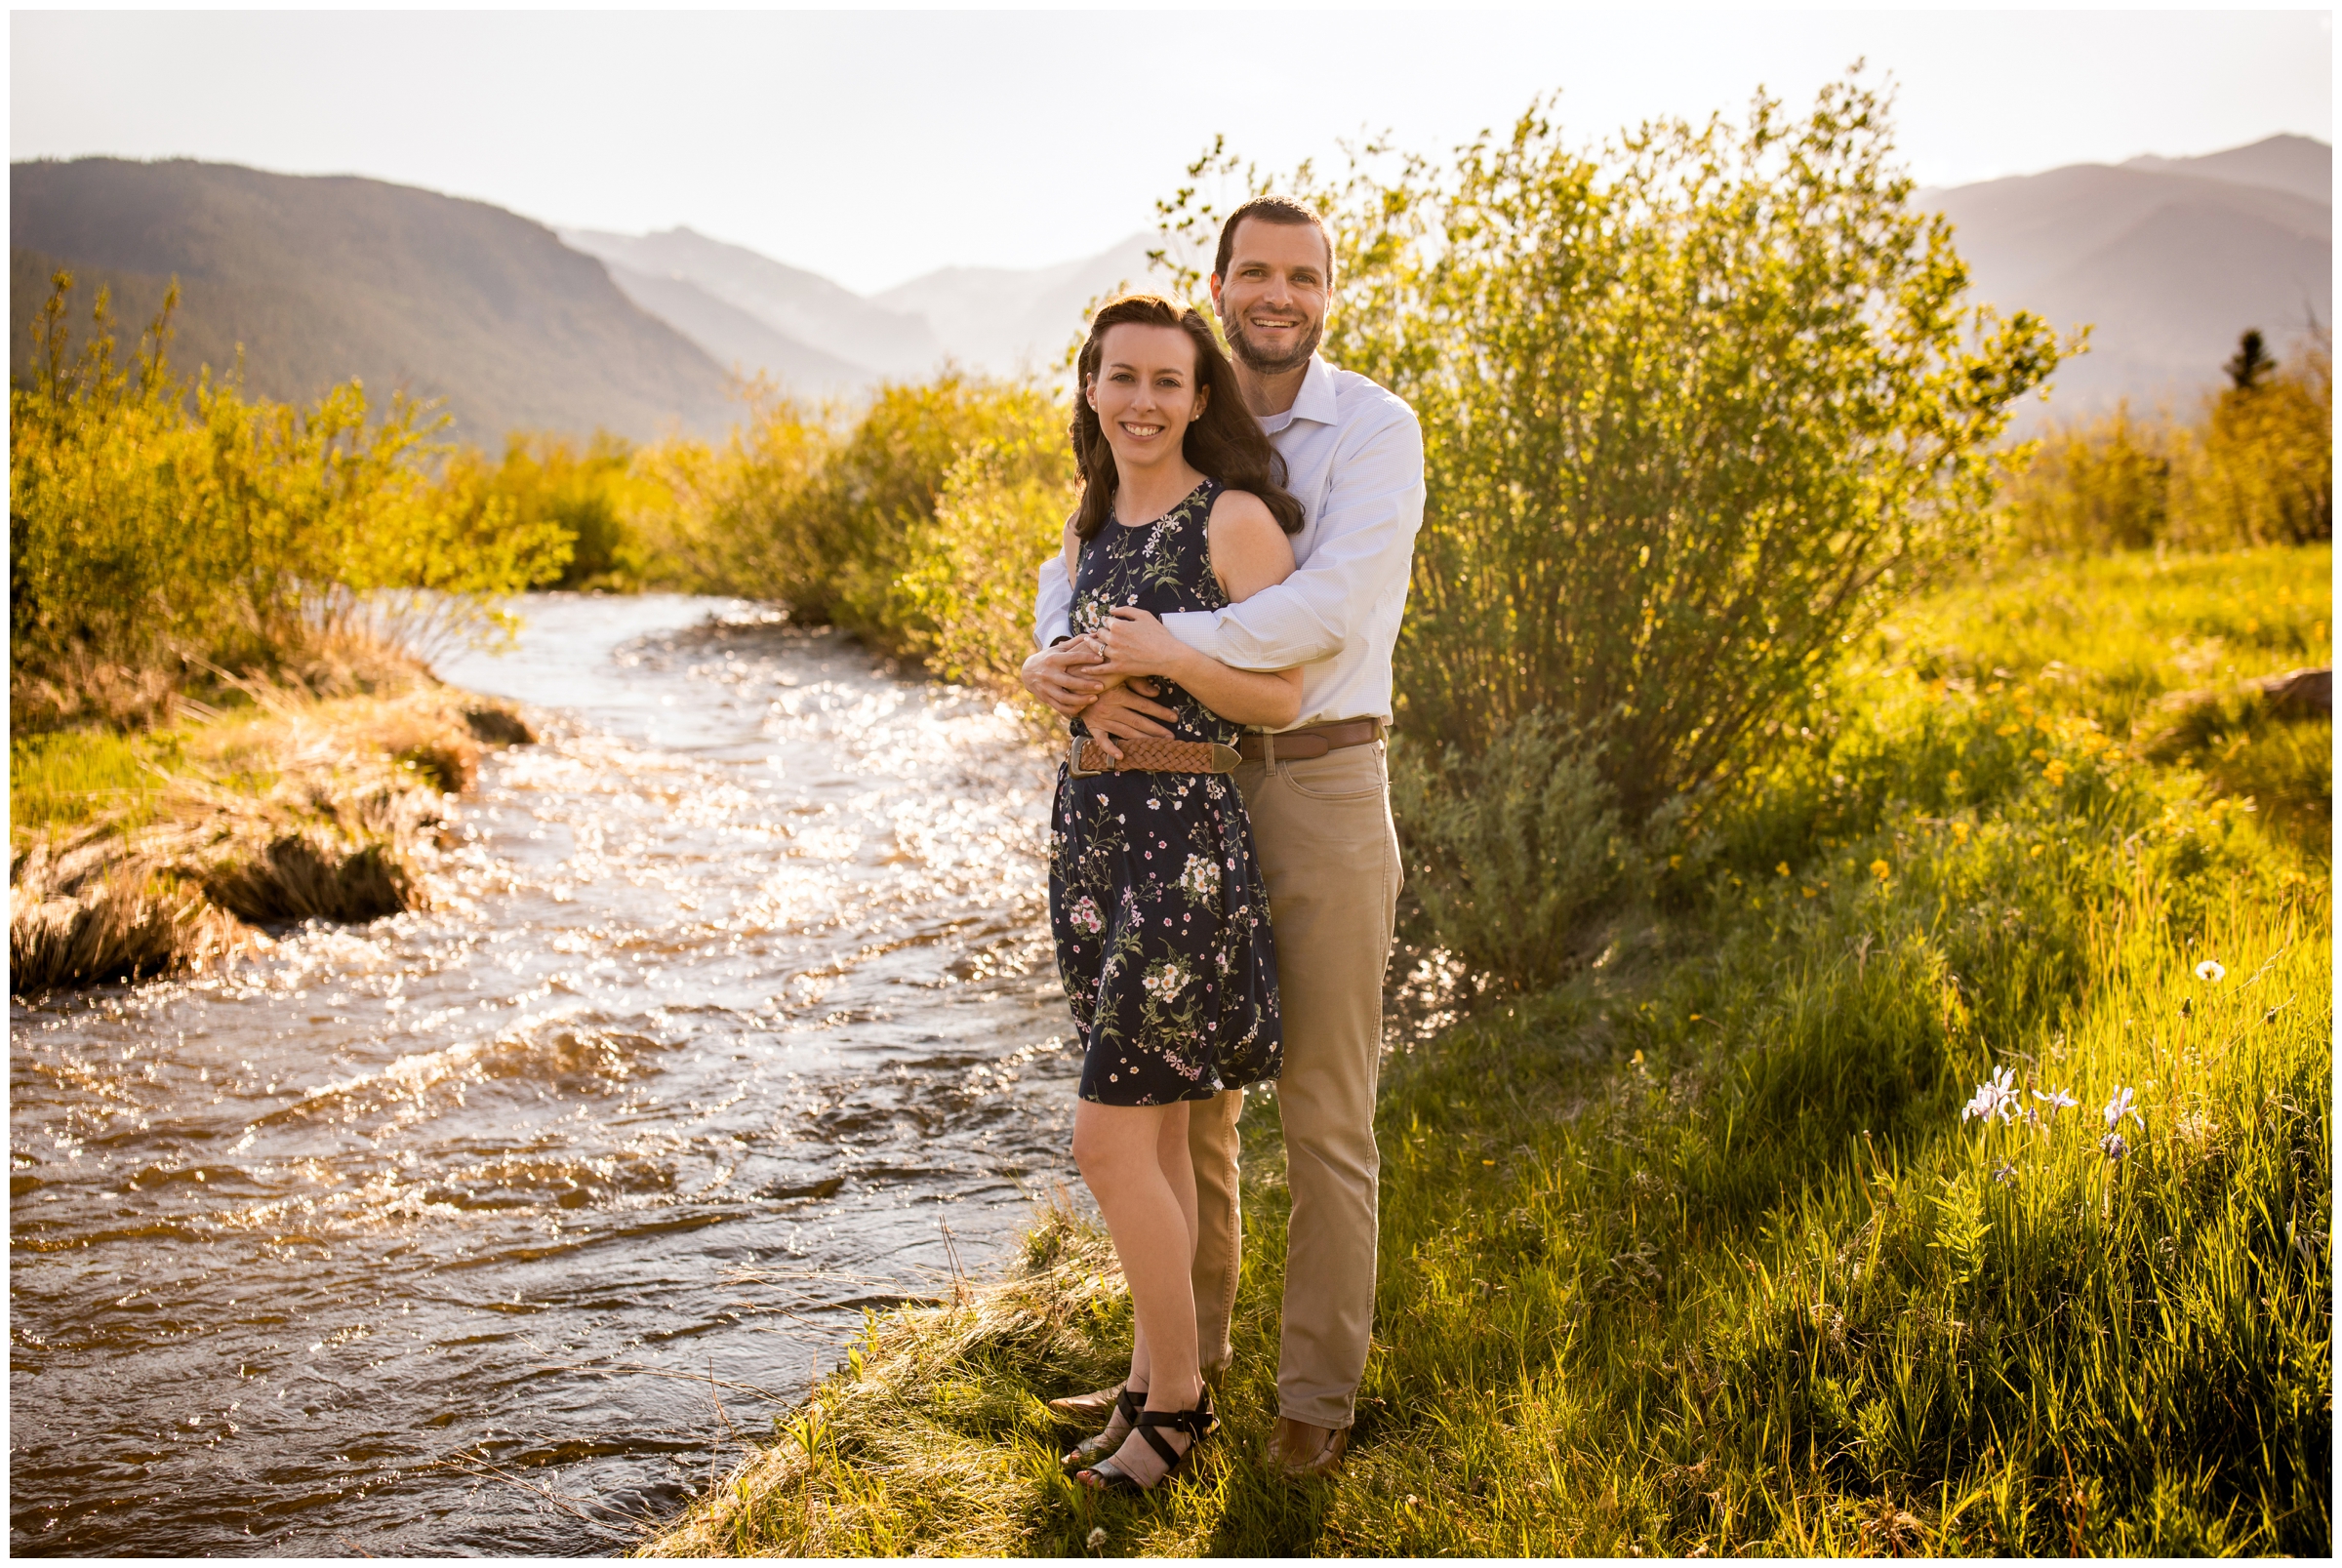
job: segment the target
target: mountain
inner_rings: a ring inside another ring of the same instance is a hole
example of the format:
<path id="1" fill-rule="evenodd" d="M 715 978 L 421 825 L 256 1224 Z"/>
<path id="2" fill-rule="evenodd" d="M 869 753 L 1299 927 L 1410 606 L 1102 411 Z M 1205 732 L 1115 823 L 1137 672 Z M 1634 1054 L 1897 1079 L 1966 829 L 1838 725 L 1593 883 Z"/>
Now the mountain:
<path id="1" fill-rule="evenodd" d="M 719 430 L 734 414 L 724 369 L 674 328 L 636 307 L 599 262 L 566 246 L 546 227 L 493 206 L 360 178 L 282 176 L 230 165 L 94 158 L 11 165 L 11 373 L 30 363 L 32 318 L 56 264 L 116 287 L 129 338 L 176 274 L 182 296 L 173 360 L 182 371 L 231 365 L 241 344 L 247 387 L 277 400 L 307 400 L 354 375 L 377 400 L 395 388 L 445 399 L 459 437 L 492 447 L 512 429 L 586 431 L 599 427 L 645 439 L 679 421 L 692 430 Z M 77 315 L 95 291 L 76 286 Z"/>
<path id="2" fill-rule="evenodd" d="M 2002 308 L 2036 310 L 2060 328 L 2092 323 L 2090 351 L 2057 372 L 2050 406 L 2068 416 L 2106 409 L 2124 398 L 2148 410 L 2164 403 L 2179 411 L 2221 380 L 2221 367 L 2247 327 L 2263 330 L 2281 359 L 2315 327 L 2332 321 L 2330 146 L 2301 138 L 2278 139 L 2191 160 L 2137 159 L 2120 166 L 2081 165 L 1920 194 L 1920 200 L 1953 220 L 1956 246 L 1969 264 L 1974 295 Z"/>
<path id="3" fill-rule="evenodd" d="M 2188 175 L 2281 190 L 2330 206 L 2332 193 L 2331 146 L 2311 138 L 2281 134 L 2248 145 L 2196 157 L 2169 159 L 2146 155 L 2129 159 L 2119 167 L 2149 172 Z"/>
<path id="4" fill-rule="evenodd" d="M 1037 269 L 956 267 L 936 270 L 876 296 L 877 303 L 926 319 L 955 361 L 1001 376 L 1054 368 L 1086 322 L 1086 305 L 1123 286 L 1146 288 L 1150 280 L 1149 249 L 1160 243 L 1154 236 L 1141 232 L 1091 258 Z"/>
<path id="5" fill-rule="evenodd" d="M 866 299 L 815 273 L 779 262 L 753 251 L 680 228 L 640 236 L 576 229 L 561 230 L 561 239 L 577 250 L 646 277 L 685 282 L 800 346 L 865 371 L 867 379 L 922 379 L 935 369 L 947 352 L 927 323 Z"/>
<path id="6" fill-rule="evenodd" d="M 569 228 L 559 231 L 566 244 L 603 261 L 628 298 L 696 342 L 720 364 L 766 371 L 789 389 L 826 395 L 892 380 L 921 380 L 946 362 L 1005 378 L 1057 366 L 1092 301 L 1125 284 L 1146 287 L 1152 235 L 1138 234 L 1093 257 L 1039 268 L 950 267 L 937 270 L 872 297 L 858 296 L 819 275 L 683 228 L 639 236 Z"/>
<path id="7" fill-rule="evenodd" d="M 822 351 L 773 329 L 765 321 L 720 299 L 684 277 L 651 275 L 611 261 L 604 263 L 618 288 L 642 310 L 673 327 L 714 360 L 746 379 L 761 373 L 788 392 L 816 399 L 851 393 L 873 379 L 873 371 Z"/>

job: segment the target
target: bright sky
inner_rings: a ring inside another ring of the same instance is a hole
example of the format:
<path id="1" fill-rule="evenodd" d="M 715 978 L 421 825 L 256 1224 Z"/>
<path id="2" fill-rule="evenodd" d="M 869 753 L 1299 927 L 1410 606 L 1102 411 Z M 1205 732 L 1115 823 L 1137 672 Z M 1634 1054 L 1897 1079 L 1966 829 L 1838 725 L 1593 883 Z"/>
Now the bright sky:
<path id="1" fill-rule="evenodd" d="M 1093 254 L 1152 221 L 1152 205 L 1215 133 L 1263 165 L 1281 169 L 1370 128 L 1404 145 L 1435 152 L 1514 118 L 1536 93 L 1559 89 L 1561 122 L 1590 141 L 1647 116 L 1739 110 L 1759 83 L 1797 104 L 1859 56 L 1896 79 L 1901 147 L 1922 183 L 1948 184 L 2145 152 L 2188 156 L 2290 132 L 2332 140 L 2331 12 L 1587 12 L 1183 11 L 1171 12 L 418 13 L 11 13 L 11 157 L 190 156 L 294 173 L 354 173 L 487 200 L 550 222 L 637 232 L 683 223 L 871 292 L 946 264 L 1039 265 Z"/>

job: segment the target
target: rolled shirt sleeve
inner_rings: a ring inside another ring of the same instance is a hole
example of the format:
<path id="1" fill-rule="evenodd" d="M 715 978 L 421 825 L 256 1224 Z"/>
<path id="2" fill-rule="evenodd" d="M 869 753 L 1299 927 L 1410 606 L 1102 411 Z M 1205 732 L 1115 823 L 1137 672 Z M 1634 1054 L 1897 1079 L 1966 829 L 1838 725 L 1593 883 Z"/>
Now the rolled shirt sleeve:
<path id="1" fill-rule="evenodd" d="M 1034 635 L 1037 648 L 1046 650 L 1056 642 L 1071 635 L 1070 617 L 1073 591 L 1068 582 L 1062 555 L 1053 555 L 1043 563 L 1037 575 L 1034 620 Z"/>

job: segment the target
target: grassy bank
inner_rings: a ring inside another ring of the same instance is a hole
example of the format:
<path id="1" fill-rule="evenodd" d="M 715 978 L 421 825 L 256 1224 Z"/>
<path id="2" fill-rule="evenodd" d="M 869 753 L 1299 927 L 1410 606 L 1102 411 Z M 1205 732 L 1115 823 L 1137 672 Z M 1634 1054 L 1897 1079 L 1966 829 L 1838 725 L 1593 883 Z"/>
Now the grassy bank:
<path id="1" fill-rule="evenodd" d="M 182 702 L 180 722 L 127 733 L 90 728 L 11 737 L 11 988 L 16 994 L 147 976 L 213 963 L 264 940 L 258 927 L 302 919 L 361 920 L 421 905 L 427 898 L 416 862 L 424 836 L 443 819 L 443 796 L 471 785 L 482 747 L 530 738 L 512 709 L 441 686 L 416 667 L 366 694 L 325 698 L 285 686 L 244 682 L 241 705 L 222 712 Z"/>
<path id="2" fill-rule="evenodd" d="M 1351 1463 L 1334 1481 L 1291 1486 L 1266 1476 L 1285 1207 L 1272 1094 L 1246 1110 L 1247 1250 L 1225 1435 L 1180 1482 L 1143 1500 L 1095 1500 L 1059 1475 L 1046 1397 L 1111 1380 L 1129 1333 L 1128 1302 L 1101 1237 L 1062 1213 L 1044 1217 L 1008 1278 L 954 1305 L 882 1316 L 750 1462 L 644 1548 L 656 1554 L 1139 1553 L 2324 1552 L 2330 1549 L 2330 722 L 2271 711 L 2250 681 L 2331 658 L 2323 546 L 2160 560 L 2146 555 L 2019 566 L 1900 615 L 1825 693 L 1806 744 L 1706 813 L 1704 827 L 1559 986 L 1489 997 L 1388 1058 L 1377 1126 L 1385 1166 L 1377 1328 Z M 1963 1120 L 1962 1106 L 1999 1068 L 2018 1089 L 2008 1114 Z"/>

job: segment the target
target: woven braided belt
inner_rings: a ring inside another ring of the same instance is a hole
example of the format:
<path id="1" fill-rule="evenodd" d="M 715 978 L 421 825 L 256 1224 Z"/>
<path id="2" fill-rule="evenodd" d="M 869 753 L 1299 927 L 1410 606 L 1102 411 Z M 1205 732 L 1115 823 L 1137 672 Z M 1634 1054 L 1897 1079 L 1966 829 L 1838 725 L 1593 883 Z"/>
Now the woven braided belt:
<path id="1" fill-rule="evenodd" d="M 1104 766 L 1085 767 L 1085 751 L 1089 743 L 1088 737 L 1073 737 L 1068 773 L 1073 778 L 1088 778 L 1110 772 L 1141 771 L 1214 774 L 1233 773 L 1240 760 L 1237 748 L 1223 744 L 1146 738 L 1137 738 L 1119 741 L 1123 758 L 1117 763 L 1101 750 L 1095 756 Z"/>

